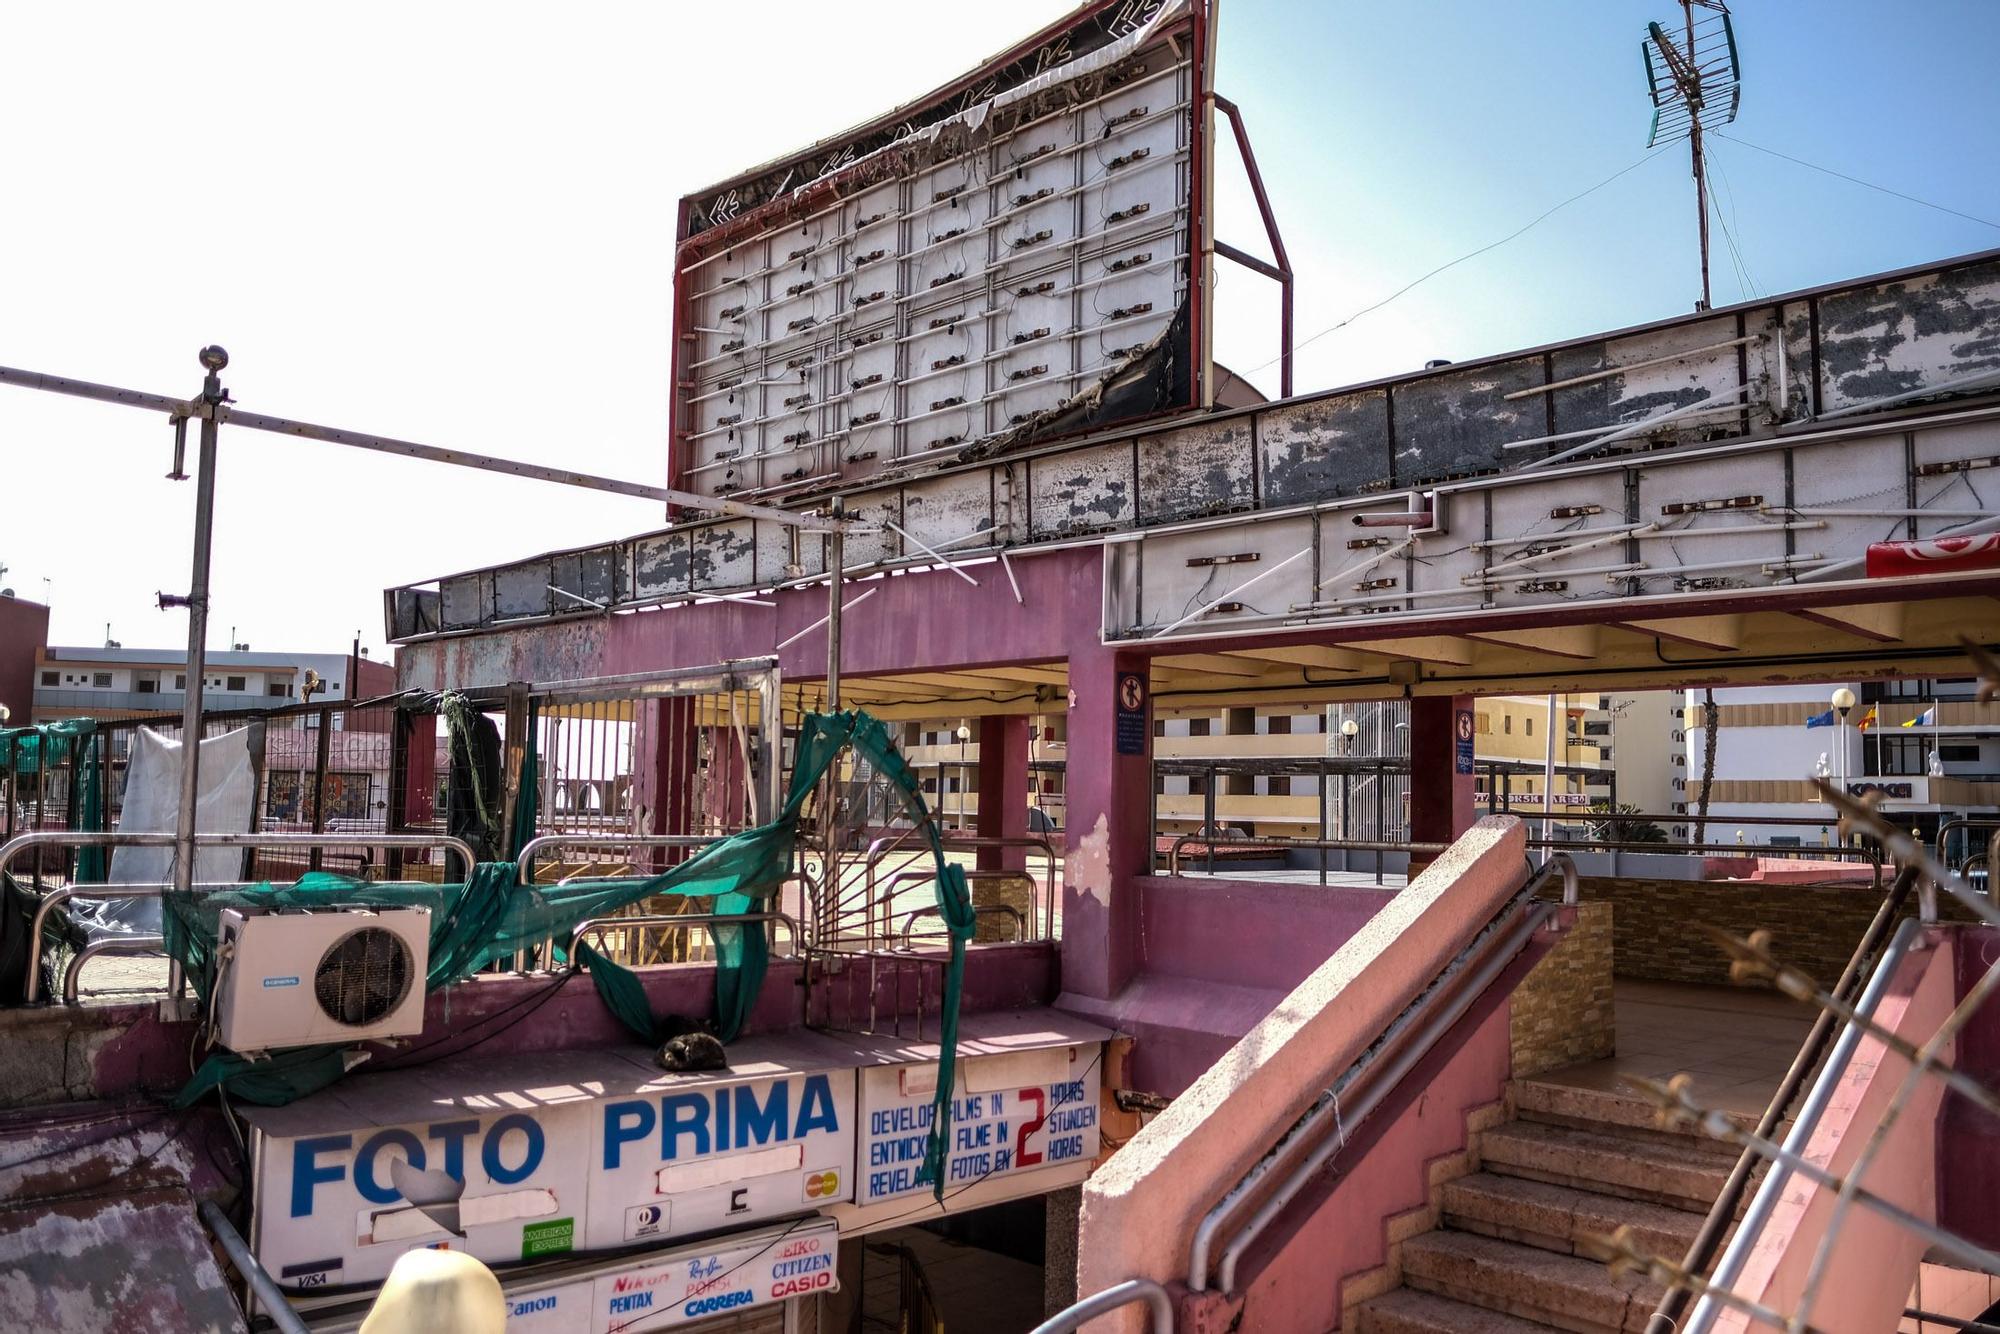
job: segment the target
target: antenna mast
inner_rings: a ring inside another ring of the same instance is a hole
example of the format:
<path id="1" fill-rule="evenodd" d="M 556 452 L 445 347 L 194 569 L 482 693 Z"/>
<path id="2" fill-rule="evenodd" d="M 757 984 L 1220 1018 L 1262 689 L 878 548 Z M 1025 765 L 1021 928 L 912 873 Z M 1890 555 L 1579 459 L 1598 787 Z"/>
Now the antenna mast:
<path id="1" fill-rule="evenodd" d="M 1724 0 L 1682 0 L 1684 36 L 1676 39 L 1658 23 L 1650 23 L 1642 47 L 1654 111 L 1648 148 L 1684 136 L 1688 137 L 1697 204 L 1701 295 L 1696 310 L 1712 308 L 1709 254 L 1709 223 L 1703 140 L 1704 127 L 1733 122 L 1740 103 L 1740 69 L 1730 16 Z"/>

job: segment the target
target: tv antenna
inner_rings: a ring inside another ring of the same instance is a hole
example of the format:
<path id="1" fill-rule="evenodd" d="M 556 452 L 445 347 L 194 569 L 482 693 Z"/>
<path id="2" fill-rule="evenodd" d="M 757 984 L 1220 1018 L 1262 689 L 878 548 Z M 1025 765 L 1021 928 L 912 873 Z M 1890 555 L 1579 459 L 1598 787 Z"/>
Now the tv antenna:
<path id="1" fill-rule="evenodd" d="M 1708 310 L 1712 306 L 1709 263 L 1709 224 L 1703 145 L 1704 128 L 1731 123 L 1736 117 L 1740 101 L 1740 67 L 1729 12 L 1723 0 L 1680 0 L 1683 16 L 1682 33 L 1670 34 L 1659 22 L 1650 23 L 1642 47 L 1654 110 L 1648 148 L 1685 136 L 1689 142 L 1697 203 L 1702 294 L 1697 310 Z"/>

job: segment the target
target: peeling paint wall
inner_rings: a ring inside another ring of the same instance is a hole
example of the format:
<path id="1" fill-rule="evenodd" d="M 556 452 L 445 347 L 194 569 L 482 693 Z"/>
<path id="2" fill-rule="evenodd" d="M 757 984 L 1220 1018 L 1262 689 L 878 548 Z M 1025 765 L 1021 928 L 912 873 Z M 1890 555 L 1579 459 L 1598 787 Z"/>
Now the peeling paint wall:
<path id="1" fill-rule="evenodd" d="M 895 521 L 924 544 L 1026 545 L 1502 474 L 1559 451 L 1589 446 L 1592 434 L 1641 427 L 1622 450 L 1655 451 L 1773 434 L 1778 426 L 1890 395 L 1935 388 L 2000 368 L 2000 257 L 1988 255 L 1920 271 L 1811 292 L 1318 395 L 1028 452 L 947 464 L 850 495 L 849 512 L 866 522 Z M 823 538 L 764 521 L 718 519 L 450 578 L 433 594 L 422 585 L 390 591 L 391 639 L 471 629 L 525 616 L 573 615 L 582 605 L 548 592 L 548 583 L 625 606 L 708 592 L 747 591 L 824 569 Z M 848 537 L 849 570 L 930 560 L 918 544 L 886 531 Z M 1659 416 L 1706 403 L 1711 406 L 1661 423 Z"/>

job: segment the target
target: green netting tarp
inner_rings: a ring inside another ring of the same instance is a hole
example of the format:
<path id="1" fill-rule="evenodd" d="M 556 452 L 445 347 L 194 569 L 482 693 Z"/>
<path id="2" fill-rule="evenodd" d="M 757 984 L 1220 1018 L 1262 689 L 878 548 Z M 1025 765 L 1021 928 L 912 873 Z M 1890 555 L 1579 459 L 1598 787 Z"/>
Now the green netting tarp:
<path id="1" fill-rule="evenodd" d="M 19 777 L 40 773 L 44 765 L 55 766 L 67 762 L 77 741 L 95 735 L 97 724 L 95 719 L 79 718 L 17 728 L 0 728 L 0 771 L 9 769 Z"/>
<path id="2" fill-rule="evenodd" d="M 168 894 L 163 902 L 166 951 L 180 959 L 205 1006 L 215 983 L 217 921 L 224 908 L 287 909 L 417 906 L 431 910 L 428 991 L 464 978 L 488 964 L 550 940 L 566 946 L 576 925 L 663 893 L 710 901 L 714 914 L 737 915 L 763 910 L 793 868 L 800 812 L 815 788 L 847 748 L 897 791 L 928 840 L 936 868 L 937 906 L 949 932 L 950 952 L 940 1024 L 941 1068 L 925 1170 L 939 1192 L 949 1127 L 965 943 L 973 933 L 974 917 L 963 870 L 946 862 L 937 831 L 924 810 L 917 778 L 891 743 L 882 724 L 862 711 L 809 715 L 801 729 L 789 789 L 778 816 L 765 825 L 718 840 L 659 876 L 639 881 L 576 880 L 554 885 L 521 885 L 515 862 L 480 863 L 466 884 L 379 884 L 317 872 L 292 885 L 197 895 Z M 184 1107 L 218 1087 L 245 1101 L 277 1106 L 331 1084 L 359 1060 L 346 1046 L 293 1049 L 253 1061 L 232 1052 L 212 1052 L 178 1097 Z M 763 923 L 711 925 L 716 957 L 716 1029 L 725 1043 L 738 1036 L 758 997 L 769 958 Z M 585 944 L 574 963 L 587 968 L 606 1006 L 637 1036 L 655 1042 L 660 1035 L 638 978 Z"/>

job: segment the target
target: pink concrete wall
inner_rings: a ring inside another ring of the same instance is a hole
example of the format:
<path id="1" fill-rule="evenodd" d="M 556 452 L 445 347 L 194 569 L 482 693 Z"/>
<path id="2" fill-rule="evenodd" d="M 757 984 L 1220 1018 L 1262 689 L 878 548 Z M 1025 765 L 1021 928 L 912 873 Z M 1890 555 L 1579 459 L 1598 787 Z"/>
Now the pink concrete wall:
<path id="1" fill-rule="evenodd" d="M 1137 971 L 1114 998 L 1100 998 L 1065 989 L 1060 1007 L 1135 1037 L 1127 1074 L 1134 1088 L 1170 1097 L 1184 1092 L 1391 899 L 1390 891 L 1139 875 L 1116 890 L 1136 899 Z"/>
<path id="2" fill-rule="evenodd" d="M 1079 1242 L 1079 1292 L 1093 1292 L 1133 1276 L 1171 1282 L 1184 1280 L 1193 1233 L 1201 1217 L 1243 1174 L 1322 1088 L 1330 1073 L 1346 1068 L 1520 886 L 1525 872 L 1525 833 L 1519 820 L 1502 816 L 1483 819 L 1379 912 L 1092 1177 L 1085 1187 Z M 1140 1316 L 1130 1309 L 1103 1322 L 1103 1328 L 1137 1329 Z"/>
<path id="3" fill-rule="evenodd" d="M 1301 1198 L 1280 1218 L 1238 1271 L 1242 1330 L 1329 1330 L 1339 1327 L 1343 1282 L 1385 1264 L 1388 1247 L 1386 1225 L 1391 1219 L 1428 1203 L 1430 1163 L 1467 1148 L 1467 1114 L 1501 1101 L 1510 1071 L 1508 985 L 1503 982 L 1407 1077 L 1389 1103 L 1379 1107 L 1339 1155 L 1322 1191 Z"/>
<path id="4" fill-rule="evenodd" d="M 1988 1249 L 2000 1249 L 2000 1120 L 1955 1094 L 1946 1099 L 1939 1139 L 1939 1172 L 1939 1214 L 1941 1223 Z M 1984 1007 L 1961 1032 L 1954 1065 L 1988 1087 L 2000 1087 L 2000 1005 Z M 2000 954 L 2000 930 L 1984 927 L 1962 926 L 1951 929 L 1957 955 L 1958 995 L 1962 998 Z"/>
<path id="5" fill-rule="evenodd" d="M 1849 1209 L 1810 1306 L 1810 1324 L 1830 1334 L 1871 1334 L 1896 1327 L 1927 1243 L 1866 1208 Z M 1787 1182 L 1733 1289 L 1784 1315 L 1796 1311 L 1815 1255 L 1833 1213 L 1835 1193 L 1793 1176 Z M 1908 1073 L 1910 1064 L 1870 1037 L 1862 1039 L 1804 1152 L 1807 1159 L 1842 1177 L 1849 1173 Z M 1927 1220 L 1935 1220 L 1938 1115 L 1943 1085 L 1927 1076 L 1902 1111 L 1861 1183 L 1870 1191 Z M 1952 1010 L 1956 1000 L 1954 953 L 1944 933 L 1930 932 L 1932 947 L 1906 956 L 1876 1012 L 1875 1019 L 1910 1041 L 1923 1044 Z M 1756 1323 L 1740 1312 L 1724 1311 L 1715 1324 L 1719 1330 L 1744 1330 Z"/>

